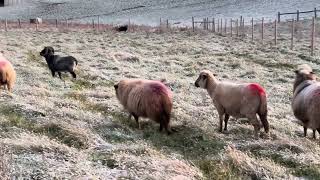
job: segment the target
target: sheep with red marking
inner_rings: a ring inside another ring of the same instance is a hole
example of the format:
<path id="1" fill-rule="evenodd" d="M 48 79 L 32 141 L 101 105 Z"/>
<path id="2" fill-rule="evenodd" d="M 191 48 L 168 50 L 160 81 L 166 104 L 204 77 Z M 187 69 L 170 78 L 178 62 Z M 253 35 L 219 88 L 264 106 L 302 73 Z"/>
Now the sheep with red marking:
<path id="1" fill-rule="evenodd" d="M 202 70 L 198 78 L 195 82 L 195 86 L 200 88 L 206 89 L 213 101 L 214 105 L 218 111 L 219 117 L 219 131 L 222 132 L 223 120 L 225 123 L 224 130 L 227 131 L 227 123 L 230 116 L 238 118 L 248 118 L 254 127 L 255 137 L 257 137 L 260 129 L 260 124 L 256 114 L 258 114 L 267 135 L 269 134 L 269 124 L 267 120 L 267 103 L 265 90 L 258 84 L 254 83 L 244 83 L 240 84 L 229 82 L 220 81 L 216 79 L 212 72 L 208 70 Z"/>
<path id="2" fill-rule="evenodd" d="M 8 90 L 11 95 L 16 79 L 16 73 L 11 63 L 0 53 L 0 86 L 8 87 L 7 88 Z"/>
<path id="3" fill-rule="evenodd" d="M 316 77 L 317 78 L 312 69 L 309 65 L 304 64 L 297 67 L 299 68 L 295 72 L 296 75 L 293 87 L 292 109 L 294 114 L 296 118 L 302 122 L 304 129 L 304 136 L 308 135 L 307 134 L 307 128 L 313 129 L 313 138 L 316 138 L 315 131 L 317 130 L 320 134 L 320 82 L 316 81 Z"/>
<path id="4" fill-rule="evenodd" d="M 171 90 L 167 87 L 160 81 L 139 79 L 129 79 L 125 80 L 122 80 L 116 84 L 114 86 L 116 93 L 117 99 L 130 114 L 129 118 L 133 115 L 140 129 L 139 117 L 145 117 L 155 121 L 155 122 L 160 123 L 160 132 L 164 127 L 169 136 L 171 133 L 170 123 L 170 119 L 173 103 L 172 98 L 172 94 Z"/>

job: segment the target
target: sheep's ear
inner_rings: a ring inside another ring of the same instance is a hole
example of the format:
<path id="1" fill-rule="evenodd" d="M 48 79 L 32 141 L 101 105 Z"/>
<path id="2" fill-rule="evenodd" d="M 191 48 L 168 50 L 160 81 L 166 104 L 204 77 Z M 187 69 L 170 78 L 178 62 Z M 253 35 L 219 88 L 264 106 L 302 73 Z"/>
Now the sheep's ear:
<path id="1" fill-rule="evenodd" d="M 116 89 L 118 89 L 118 84 L 115 84 L 114 87 Z"/>
<path id="2" fill-rule="evenodd" d="M 299 70 L 295 70 L 294 72 L 295 74 L 299 74 Z"/>

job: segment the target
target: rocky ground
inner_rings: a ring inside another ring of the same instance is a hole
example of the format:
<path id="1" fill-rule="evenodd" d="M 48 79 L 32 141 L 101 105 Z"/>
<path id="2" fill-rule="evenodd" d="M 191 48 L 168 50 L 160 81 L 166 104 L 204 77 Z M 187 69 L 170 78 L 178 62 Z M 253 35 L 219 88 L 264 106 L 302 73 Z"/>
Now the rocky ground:
<path id="1" fill-rule="evenodd" d="M 0 31 L 0 47 L 4 55 L 13 63 L 18 77 L 12 98 L 3 90 L 0 97 L 0 177 L 15 178 L 52 179 L 174 179 L 277 179 L 303 178 L 316 179 L 320 177 L 320 151 L 319 140 L 312 139 L 310 130 L 308 138 L 303 137 L 303 128 L 296 121 L 291 110 L 290 101 L 294 76 L 293 70 L 298 64 L 309 63 L 318 75 L 320 66 L 319 45 L 316 56 L 309 56 L 309 43 L 307 30 L 296 31 L 304 36 L 297 40 L 294 50 L 289 50 L 288 34 L 280 32 L 279 45 L 275 49 L 271 39 L 272 31 L 267 31 L 267 37 L 263 44 L 257 40 L 250 42 L 249 38 L 232 38 L 201 31 L 196 32 L 176 30 L 160 32 L 151 32 L 141 31 L 125 33 L 118 33 L 110 31 L 100 32 L 83 30 L 73 31 L 62 31 L 41 29 L 37 32 L 29 29 L 17 29 L 6 32 Z M 271 135 L 269 139 L 261 138 L 257 140 L 253 136 L 253 128 L 246 119 L 229 120 L 229 132 L 218 133 L 218 116 L 207 92 L 194 86 L 194 82 L 202 69 L 209 69 L 215 73 L 220 80 L 243 82 L 257 82 L 265 87 L 268 95 L 269 120 L 271 128 Z M 174 104 L 172 126 L 179 131 L 169 136 L 158 131 L 159 125 L 147 119 L 142 119 L 142 130 L 138 129 L 134 120 L 127 120 L 128 115 L 117 101 L 113 87 L 114 83 L 123 78 L 165 79 L 174 93 Z M 53 46 L 60 55 L 72 55 L 79 60 L 77 80 L 72 80 L 70 75 L 65 75 L 66 85 L 58 78 L 52 78 L 43 58 L 38 55 L 43 46 Z"/>

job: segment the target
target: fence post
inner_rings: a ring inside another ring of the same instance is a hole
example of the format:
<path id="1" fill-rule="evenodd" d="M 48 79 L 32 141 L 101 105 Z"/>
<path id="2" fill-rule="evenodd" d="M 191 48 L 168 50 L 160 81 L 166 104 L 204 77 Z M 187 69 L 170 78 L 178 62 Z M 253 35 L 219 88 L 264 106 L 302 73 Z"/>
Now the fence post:
<path id="1" fill-rule="evenodd" d="M 225 19 L 224 30 L 225 36 L 227 36 L 227 19 Z"/>
<path id="2" fill-rule="evenodd" d="M 69 28 L 68 19 L 66 19 L 66 28 L 68 29 Z"/>
<path id="3" fill-rule="evenodd" d="M 311 56 L 315 55 L 314 54 L 314 47 L 315 41 L 314 43 L 315 39 L 315 19 L 313 16 L 312 21 L 312 25 L 311 29 L 312 27 L 311 34 Z"/>
<path id="4" fill-rule="evenodd" d="M 297 21 L 299 21 L 299 10 L 297 10 Z"/>
<path id="5" fill-rule="evenodd" d="M 242 35 L 244 38 L 245 32 L 245 19 L 243 17 L 242 22 Z"/>
<path id="6" fill-rule="evenodd" d="M 97 19 L 97 29 L 99 32 L 100 24 L 100 16 L 98 16 Z"/>
<path id="7" fill-rule="evenodd" d="M 213 25 L 212 23 L 212 29 L 215 34 L 215 18 L 211 19 L 214 21 L 212 21 Z"/>
<path id="8" fill-rule="evenodd" d="M 220 19 L 218 18 L 217 25 L 217 33 L 219 33 L 219 32 L 220 21 L 219 23 Z"/>
<path id="9" fill-rule="evenodd" d="M 264 18 L 262 18 L 262 22 L 261 27 L 262 25 L 261 29 L 262 28 L 261 36 L 262 40 L 262 44 L 264 40 Z"/>
<path id="10" fill-rule="evenodd" d="M 166 23 L 167 29 L 169 29 L 169 20 L 167 18 Z"/>
<path id="11" fill-rule="evenodd" d="M 223 22 L 221 21 L 223 21 L 221 17 L 220 24 L 220 31 L 221 35 L 223 32 Z"/>
<path id="12" fill-rule="evenodd" d="M 55 27 L 58 28 L 58 19 L 55 19 Z"/>
<path id="13" fill-rule="evenodd" d="M 232 38 L 233 34 L 233 30 L 232 25 L 233 21 L 232 23 L 232 19 L 231 17 L 230 24 L 230 34 Z"/>
<path id="14" fill-rule="evenodd" d="M 8 23 L 6 18 L 5 21 L 5 31 L 8 31 Z"/>
<path id="15" fill-rule="evenodd" d="M 291 44 L 290 49 L 293 50 L 293 46 L 294 34 L 294 19 L 292 19 L 291 28 Z"/>
<path id="16" fill-rule="evenodd" d="M 251 23 L 252 27 L 251 25 L 251 39 L 253 43 L 254 37 L 254 20 L 252 17 Z"/>
<path id="17" fill-rule="evenodd" d="M 38 31 L 38 21 L 36 19 L 36 24 L 35 22 L 36 27 L 36 31 Z"/>
<path id="18" fill-rule="evenodd" d="M 277 45 L 277 20 L 275 20 L 274 23 L 274 29 L 275 27 L 274 36 L 274 42 L 276 47 Z"/>
<path id="19" fill-rule="evenodd" d="M 92 19 L 92 27 L 94 30 L 95 26 L 94 19 Z"/>
<path id="20" fill-rule="evenodd" d="M 208 31 L 209 29 L 209 18 L 207 16 L 206 23 L 207 21 L 207 26 L 206 27 Z"/>
<path id="21" fill-rule="evenodd" d="M 193 33 L 195 30 L 195 28 L 194 17 L 192 17 L 192 27 Z M 161 25 L 161 17 L 160 19 L 160 27 Z"/>
<path id="22" fill-rule="evenodd" d="M 238 38 L 239 34 L 239 29 L 238 18 L 236 21 L 236 35 Z"/>
<path id="23" fill-rule="evenodd" d="M 278 12 L 278 23 L 280 23 L 280 16 L 281 16 L 280 12 Z"/>
<path id="24" fill-rule="evenodd" d="M 316 19 L 317 17 L 317 10 L 318 9 L 314 8 L 314 15 Z"/>
<path id="25" fill-rule="evenodd" d="M 19 28 L 21 28 L 21 21 L 22 20 L 18 19 Z"/>

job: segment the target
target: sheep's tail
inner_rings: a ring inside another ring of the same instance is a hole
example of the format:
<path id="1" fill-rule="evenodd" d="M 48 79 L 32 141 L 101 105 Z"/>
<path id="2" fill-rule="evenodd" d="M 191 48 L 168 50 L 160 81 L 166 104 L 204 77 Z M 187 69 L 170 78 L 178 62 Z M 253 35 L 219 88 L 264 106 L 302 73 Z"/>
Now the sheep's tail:
<path id="1" fill-rule="evenodd" d="M 269 124 L 267 120 L 267 116 L 268 112 L 267 107 L 267 102 L 266 95 L 265 93 L 261 93 L 260 96 L 260 105 L 258 114 L 262 123 L 266 133 L 269 133 Z"/>

